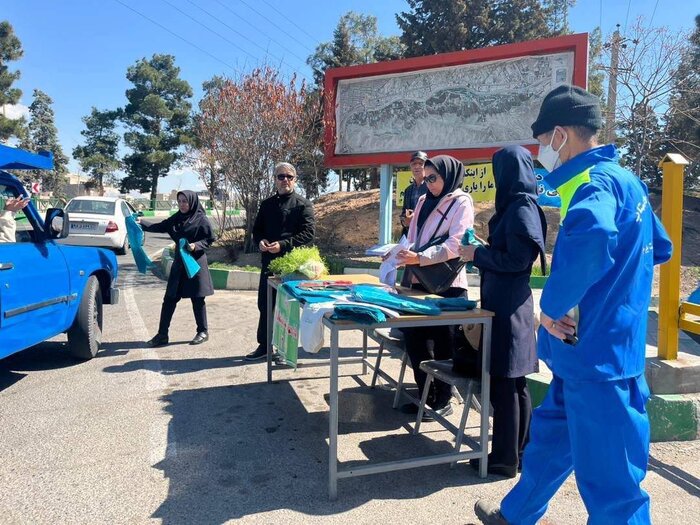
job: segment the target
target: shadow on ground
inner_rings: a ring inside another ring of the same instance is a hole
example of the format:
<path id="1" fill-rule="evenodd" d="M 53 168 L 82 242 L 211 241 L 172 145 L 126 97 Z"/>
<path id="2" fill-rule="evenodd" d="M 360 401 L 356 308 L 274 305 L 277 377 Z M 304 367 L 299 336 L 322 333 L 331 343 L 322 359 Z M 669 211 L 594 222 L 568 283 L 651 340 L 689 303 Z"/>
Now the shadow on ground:
<path id="1" fill-rule="evenodd" d="M 163 519 L 164 524 L 185 523 L 216 524 L 272 510 L 287 509 L 310 515 L 331 515 L 360 506 L 373 498 L 388 499 L 420 498 L 448 487 L 483 483 L 467 465 L 461 464 L 452 470 L 446 465 L 340 480 L 338 501 L 328 501 L 328 413 L 326 405 L 313 382 L 297 384 L 297 388 L 307 388 L 318 398 L 318 403 L 305 406 L 289 382 L 269 384 L 265 383 L 176 391 L 164 398 L 171 418 L 166 458 L 156 465 L 169 479 L 169 495 L 152 517 Z M 425 435 L 413 436 L 400 428 L 406 424 L 406 416 L 390 408 L 394 393 L 384 390 L 369 391 L 366 386 L 343 390 L 340 397 L 339 416 L 339 450 L 343 453 L 342 443 L 350 432 L 392 432 L 360 443 L 360 448 L 370 461 L 382 461 L 450 451 L 453 441 L 434 441 Z M 363 462 L 353 461 L 342 464 L 346 466 Z"/>

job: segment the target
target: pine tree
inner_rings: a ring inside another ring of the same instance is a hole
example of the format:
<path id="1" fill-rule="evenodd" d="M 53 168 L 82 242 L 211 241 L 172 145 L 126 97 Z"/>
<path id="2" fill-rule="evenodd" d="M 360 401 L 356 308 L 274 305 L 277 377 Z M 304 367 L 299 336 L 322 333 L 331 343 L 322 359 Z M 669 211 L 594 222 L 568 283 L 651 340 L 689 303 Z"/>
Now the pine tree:
<path id="1" fill-rule="evenodd" d="M 322 107 L 319 102 L 325 71 L 330 68 L 349 66 L 398 59 L 404 55 L 404 47 L 397 36 L 383 37 L 378 33 L 377 18 L 371 15 L 363 15 L 351 11 L 341 17 L 334 31 L 332 41 L 320 44 L 313 55 L 308 58 L 307 62 L 312 68 L 317 88 L 315 92 L 309 93 L 307 99 L 306 110 L 310 112 L 313 129 L 309 129 L 304 135 L 305 144 L 301 146 L 305 151 L 298 150 L 296 157 L 302 165 L 303 171 L 299 178 L 309 195 L 315 195 L 318 187 L 326 185 L 328 171 L 322 167 L 323 135 L 323 126 Z M 357 169 L 345 170 L 350 186 L 350 179 L 354 180 L 356 188 L 378 187 L 379 183 L 378 172 L 374 167 L 369 170 Z"/>
<path id="2" fill-rule="evenodd" d="M 333 41 L 319 44 L 313 55 L 308 58 L 307 62 L 312 68 L 317 86 L 322 87 L 324 74 L 327 68 L 341 67 L 396 59 L 402 57 L 404 49 L 398 37 L 383 37 L 379 35 L 376 16 L 364 15 L 350 11 L 341 17 L 333 33 Z"/>
<path id="3" fill-rule="evenodd" d="M 397 22 L 402 31 L 401 41 L 406 47 L 406 56 L 411 57 L 478 48 L 555 36 L 567 30 L 566 22 L 552 21 L 552 16 L 559 16 L 569 3 L 565 1 L 549 2 L 558 8 L 554 11 L 544 6 L 539 0 L 407 0 L 410 10 L 396 15 Z"/>
<path id="4" fill-rule="evenodd" d="M 122 190 L 138 189 L 143 192 L 150 191 L 151 201 L 156 199 L 159 178 L 167 175 L 169 170 L 183 155 L 182 146 L 190 141 L 190 120 L 192 89 L 186 81 L 179 78 L 180 70 L 175 64 L 175 56 L 155 54 L 150 60 L 142 59 L 127 69 L 127 79 L 135 85 L 126 91 L 128 103 L 124 109 L 124 121 L 129 129 L 124 136 L 125 142 L 133 151 L 123 159 L 129 173 L 122 181 Z"/>
<path id="5" fill-rule="evenodd" d="M 10 119 L 5 115 L 6 105 L 13 105 L 18 103 L 22 94 L 21 90 L 17 88 L 13 88 L 12 85 L 21 76 L 19 71 L 10 72 L 7 63 L 21 58 L 23 54 L 20 40 L 16 36 L 12 27 L 6 20 L 0 23 L 0 110 L 0 142 L 4 142 L 11 137 L 20 137 L 24 123 L 24 119 Z"/>
<path id="6" fill-rule="evenodd" d="M 82 118 L 86 128 L 81 133 L 85 139 L 84 145 L 77 146 L 73 151 L 73 156 L 85 171 L 89 173 L 91 180 L 89 186 L 97 188 L 99 195 L 104 195 L 104 185 L 106 181 L 112 182 L 113 174 L 121 165 L 118 155 L 118 150 L 120 138 L 115 129 L 116 121 L 119 115 L 119 111 L 100 111 L 93 107 L 90 114 Z"/>
<path id="7" fill-rule="evenodd" d="M 20 147 L 32 151 L 48 151 L 54 154 L 54 170 L 29 170 L 23 178 L 26 183 L 37 180 L 41 181 L 43 191 L 50 191 L 59 196 L 65 185 L 65 174 L 67 173 L 68 157 L 64 154 L 58 138 L 58 133 L 55 123 L 55 118 L 52 106 L 53 100 L 41 90 L 35 89 L 33 93 L 33 100 L 29 108 L 29 114 L 30 118 L 26 134 L 20 143 Z"/>
<path id="8" fill-rule="evenodd" d="M 700 14 L 695 19 L 696 27 L 690 38 L 690 47 L 681 59 L 679 67 L 674 76 L 674 86 L 670 101 L 670 107 L 669 116 L 665 130 L 668 138 L 668 152 L 679 152 L 692 162 L 686 169 L 686 184 L 690 187 L 700 187 Z"/>

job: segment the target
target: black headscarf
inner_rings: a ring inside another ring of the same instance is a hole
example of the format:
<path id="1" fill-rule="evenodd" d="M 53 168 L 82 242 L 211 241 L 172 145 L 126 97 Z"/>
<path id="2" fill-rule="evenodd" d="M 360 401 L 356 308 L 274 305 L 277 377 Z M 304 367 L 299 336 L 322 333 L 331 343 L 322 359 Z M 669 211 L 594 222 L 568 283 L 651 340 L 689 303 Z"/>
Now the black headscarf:
<path id="1" fill-rule="evenodd" d="M 189 209 L 187 213 L 177 212 L 172 218 L 170 235 L 177 243 L 180 238 L 184 238 L 190 243 L 209 238 L 209 242 L 213 242 L 214 238 L 210 223 L 206 215 L 204 208 L 200 202 L 196 193 L 190 190 L 182 190 L 177 193 L 177 196 L 183 195 L 187 200 L 189 205 Z"/>
<path id="2" fill-rule="evenodd" d="M 509 146 L 496 152 L 493 156 L 493 169 L 496 188 L 495 206 L 496 212 L 489 222 L 489 242 L 494 236 L 503 235 L 519 235 L 531 239 L 538 247 L 542 255 L 545 251 L 546 227 L 546 220 L 543 212 L 537 203 L 537 186 L 532 157 L 529 151 L 520 146 Z"/>
<path id="3" fill-rule="evenodd" d="M 425 162 L 425 166 L 431 166 L 437 171 L 444 181 L 444 186 L 442 191 L 439 195 L 435 196 L 428 190 L 425 196 L 425 200 L 421 208 L 417 221 L 417 229 L 420 230 L 432 211 L 436 208 L 442 198 L 449 193 L 461 188 L 465 174 L 464 165 L 458 160 L 453 157 L 446 155 L 440 155 L 429 159 Z"/>
<path id="4" fill-rule="evenodd" d="M 198 196 L 194 191 L 188 190 L 182 190 L 177 193 L 177 199 L 181 195 L 185 196 L 189 205 L 189 209 L 187 213 L 183 213 L 179 211 L 176 213 L 177 217 L 173 220 L 177 224 L 191 223 L 199 220 L 203 216 L 206 220 L 206 213 L 202 205 L 199 200 Z"/>

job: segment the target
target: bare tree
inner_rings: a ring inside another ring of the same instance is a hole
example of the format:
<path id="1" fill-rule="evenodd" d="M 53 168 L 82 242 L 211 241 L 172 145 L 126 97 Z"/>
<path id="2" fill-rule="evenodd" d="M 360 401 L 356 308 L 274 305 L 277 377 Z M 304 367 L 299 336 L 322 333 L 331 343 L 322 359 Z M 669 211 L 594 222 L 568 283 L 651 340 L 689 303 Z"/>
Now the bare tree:
<path id="1" fill-rule="evenodd" d="M 644 167 L 658 163 L 664 134 L 659 133 L 658 123 L 666 120 L 669 109 L 669 97 L 674 87 L 674 74 L 678 70 L 679 61 L 688 47 L 688 34 L 665 27 L 652 28 L 645 25 L 644 19 L 639 17 L 628 35 L 622 35 L 619 52 L 617 104 L 615 116 L 618 128 L 622 131 L 621 144 L 628 152 L 626 164 L 639 175 L 643 173 Z"/>
<path id="2" fill-rule="evenodd" d="M 285 83 L 277 69 L 267 66 L 256 69 L 237 80 L 224 79 L 219 87 L 211 92 L 200 104 L 201 116 L 198 127 L 199 144 L 203 151 L 210 151 L 211 159 L 221 171 L 224 185 L 234 191 L 246 212 L 246 234 L 244 248 L 246 252 L 252 251 L 253 246 L 251 235 L 253 223 L 262 199 L 272 194 L 273 184 L 271 174 L 275 163 L 292 158 L 293 151 L 306 129 L 304 105 L 306 85 L 297 86 L 295 77 Z"/>

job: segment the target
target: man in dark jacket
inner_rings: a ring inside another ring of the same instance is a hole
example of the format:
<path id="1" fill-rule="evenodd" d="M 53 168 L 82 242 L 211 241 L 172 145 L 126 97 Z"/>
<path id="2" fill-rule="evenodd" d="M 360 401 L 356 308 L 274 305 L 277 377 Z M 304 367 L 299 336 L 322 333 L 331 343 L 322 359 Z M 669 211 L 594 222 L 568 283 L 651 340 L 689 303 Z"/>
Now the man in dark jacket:
<path id="1" fill-rule="evenodd" d="M 410 166 L 413 178 L 411 182 L 404 192 L 403 205 L 400 220 L 402 227 L 402 235 L 407 235 L 409 226 L 417 203 L 420 196 L 424 195 L 427 191 L 427 186 L 424 181 L 424 166 L 428 156 L 424 151 L 417 151 L 412 154 L 410 161 Z"/>
<path id="2" fill-rule="evenodd" d="M 244 358 L 249 361 L 263 360 L 267 354 L 267 282 L 270 275 L 268 268 L 272 260 L 284 255 L 296 247 L 311 244 L 314 238 L 315 222 L 313 207 L 310 201 L 294 192 L 296 180 L 296 169 L 292 164 L 282 162 L 276 165 L 274 171 L 276 194 L 262 202 L 253 227 L 253 239 L 258 245 L 261 252 L 262 267 L 258 293 L 258 308 L 260 312 L 257 334 L 258 347 Z"/>

